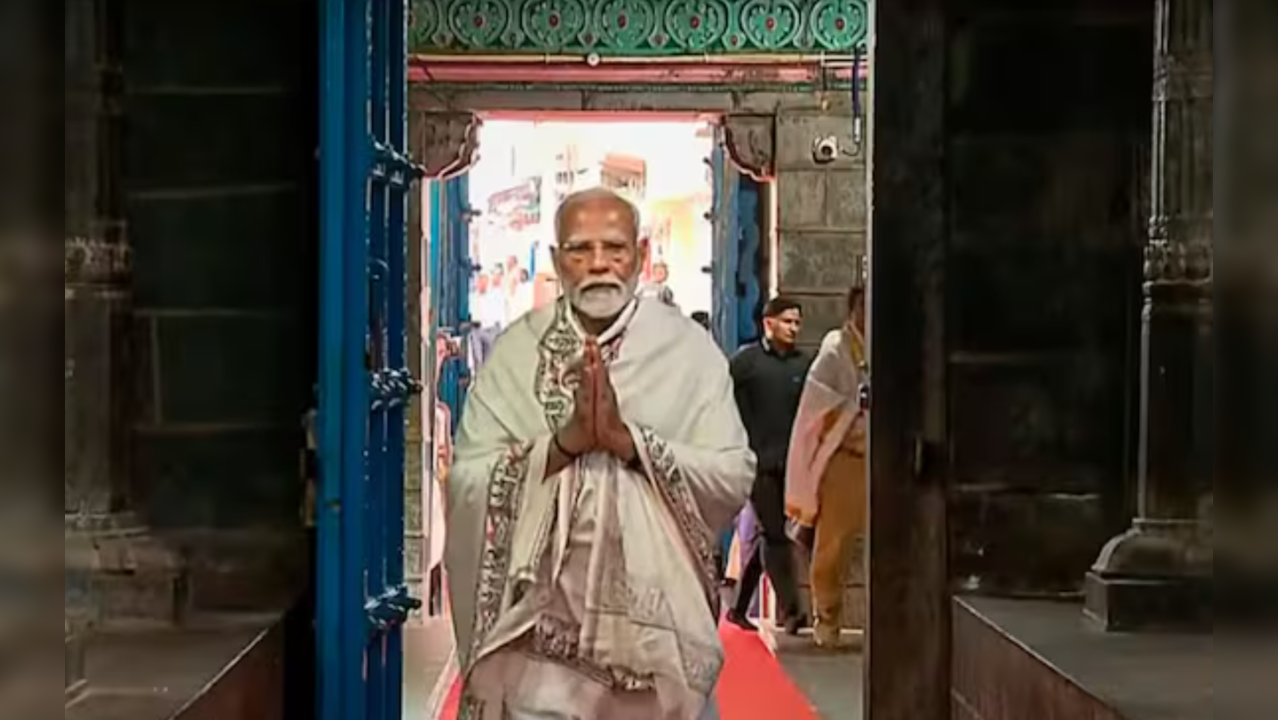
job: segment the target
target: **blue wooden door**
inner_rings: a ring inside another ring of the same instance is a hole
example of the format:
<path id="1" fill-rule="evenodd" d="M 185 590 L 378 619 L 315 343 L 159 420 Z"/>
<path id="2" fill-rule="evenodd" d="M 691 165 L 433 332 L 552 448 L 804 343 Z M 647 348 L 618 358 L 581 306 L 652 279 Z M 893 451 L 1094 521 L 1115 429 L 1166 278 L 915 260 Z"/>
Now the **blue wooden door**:
<path id="1" fill-rule="evenodd" d="M 323 0 L 321 5 L 320 88 L 321 258 L 319 424 L 320 491 L 317 620 L 321 720 L 388 720 L 401 717 L 402 625 L 419 602 L 408 596 L 403 577 L 403 484 L 405 406 L 418 386 L 406 367 L 406 238 L 407 192 L 420 175 L 407 153 L 406 0 Z"/>
<path id="2" fill-rule="evenodd" d="M 712 329 L 721 348 L 729 354 L 760 337 L 756 317 L 762 297 L 761 263 L 762 231 L 760 220 L 760 188 L 758 182 L 733 168 L 723 147 L 722 129 L 719 129 L 714 151 L 710 160 L 713 171 L 714 223 L 714 249 L 711 269 L 713 292 Z"/>

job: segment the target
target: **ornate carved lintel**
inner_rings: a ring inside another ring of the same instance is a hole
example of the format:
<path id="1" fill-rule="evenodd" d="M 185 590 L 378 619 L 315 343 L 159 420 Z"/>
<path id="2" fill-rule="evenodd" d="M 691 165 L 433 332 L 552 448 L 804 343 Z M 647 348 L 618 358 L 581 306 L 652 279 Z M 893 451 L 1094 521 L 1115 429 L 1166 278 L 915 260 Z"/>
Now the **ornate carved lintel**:
<path id="1" fill-rule="evenodd" d="M 422 166 L 426 178 L 436 180 L 448 179 L 468 170 L 477 158 L 478 134 L 481 121 L 475 114 L 467 112 L 424 112 L 418 116 L 420 131 L 418 137 L 420 141 L 413 151 L 418 164 Z"/>
<path id="2" fill-rule="evenodd" d="M 725 117 L 723 123 L 725 152 L 736 168 L 741 172 L 758 181 L 767 181 L 775 175 L 775 118 L 771 115 L 752 115 L 730 114 Z"/>
<path id="3" fill-rule="evenodd" d="M 64 242 L 64 285 L 95 284 L 108 285 L 127 284 L 132 267 L 132 258 L 131 249 L 126 243 L 113 243 L 98 239 L 80 238 L 67 238 Z"/>

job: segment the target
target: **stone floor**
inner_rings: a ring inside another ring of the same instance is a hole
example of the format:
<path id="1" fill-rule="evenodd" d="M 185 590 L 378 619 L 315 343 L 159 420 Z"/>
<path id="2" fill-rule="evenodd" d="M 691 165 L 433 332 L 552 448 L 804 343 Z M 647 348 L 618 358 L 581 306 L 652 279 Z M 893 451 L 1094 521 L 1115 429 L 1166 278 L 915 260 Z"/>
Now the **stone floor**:
<path id="1" fill-rule="evenodd" d="M 86 658 L 87 692 L 65 708 L 64 720 L 168 720 L 203 689 L 214 677 L 234 660 L 260 635 L 278 620 L 278 616 L 237 615 L 199 618 L 181 629 L 143 627 L 96 633 L 88 643 Z"/>
<path id="2" fill-rule="evenodd" d="M 853 651 L 836 653 L 816 649 L 808 636 L 789 638 L 779 634 L 771 643 L 783 668 L 797 687 L 809 700 L 821 720 L 863 720 L 863 683 L 864 665 L 863 656 L 853 643 Z"/>
<path id="3" fill-rule="evenodd" d="M 447 691 L 453 672 L 450 668 L 453 654 L 453 636 L 451 623 L 445 618 L 430 618 L 406 628 L 404 638 L 404 720 L 432 720 Z"/>

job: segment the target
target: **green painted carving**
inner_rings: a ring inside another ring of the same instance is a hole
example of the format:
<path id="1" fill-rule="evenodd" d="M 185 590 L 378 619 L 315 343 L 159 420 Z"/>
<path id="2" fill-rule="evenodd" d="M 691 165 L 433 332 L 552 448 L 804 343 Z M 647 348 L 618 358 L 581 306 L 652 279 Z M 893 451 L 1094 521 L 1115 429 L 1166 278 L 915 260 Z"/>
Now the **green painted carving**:
<path id="1" fill-rule="evenodd" d="M 804 28 L 803 16 L 797 4 L 791 0 L 748 0 L 742 9 L 742 26 L 747 40 L 762 49 L 772 51 L 783 49 L 791 46 Z M 805 49 L 811 47 L 811 37 L 805 36 L 799 45 Z"/>
<path id="2" fill-rule="evenodd" d="M 582 48 L 596 48 L 596 40 L 602 41 L 602 47 L 614 50 L 619 54 L 634 53 L 645 46 L 657 31 L 659 18 L 652 4 L 644 0 L 604 0 L 597 3 L 591 16 L 593 21 L 593 32 L 588 30 L 580 39 Z"/>
<path id="3" fill-rule="evenodd" d="M 439 28 L 440 16 L 437 4 L 432 2 L 413 2 L 410 7 L 408 36 L 409 48 L 428 47 Z"/>
<path id="4" fill-rule="evenodd" d="M 447 21 L 445 25 L 448 33 L 464 46 L 476 48 L 490 47 L 498 44 L 499 39 L 504 42 L 513 32 L 511 20 L 514 14 L 511 3 L 495 0 L 453 0 L 447 4 L 447 12 L 443 15 Z M 444 36 L 442 31 L 436 37 Z"/>
<path id="5" fill-rule="evenodd" d="M 417 54 L 568 54 L 611 56 L 656 56 L 806 53 L 849 53 L 865 44 L 868 28 L 868 0 L 413 0 L 409 34 L 411 50 Z"/>
<path id="6" fill-rule="evenodd" d="M 868 8 L 865 3 L 852 0 L 818 0 L 811 11 L 809 27 L 817 44 L 822 47 L 854 47 L 864 43 L 869 25 L 869 17 Z"/>
<path id="7" fill-rule="evenodd" d="M 731 9 L 726 0 L 674 0 L 666 5 L 664 16 L 664 26 L 675 46 L 691 52 L 703 53 L 720 44 L 728 30 Z M 655 42 L 666 38 L 654 38 Z"/>
<path id="8" fill-rule="evenodd" d="M 570 46 L 588 27 L 588 14 L 581 0 L 530 0 L 523 4 L 520 16 L 522 32 L 512 28 L 509 32 L 508 45 L 517 47 L 526 40 L 536 46 L 551 48 L 562 48 Z"/>

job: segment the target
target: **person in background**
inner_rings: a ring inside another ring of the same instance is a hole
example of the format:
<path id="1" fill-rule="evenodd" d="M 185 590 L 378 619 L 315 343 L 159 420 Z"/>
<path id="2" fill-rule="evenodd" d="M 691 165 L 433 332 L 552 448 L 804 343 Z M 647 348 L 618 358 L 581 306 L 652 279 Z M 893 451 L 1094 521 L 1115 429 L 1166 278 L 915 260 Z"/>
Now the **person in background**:
<path id="1" fill-rule="evenodd" d="M 514 322 L 503 334 L 468 394 L 447 489 L 448 533 L 445 558 L 462 682 L 460 716 L 474 720 L 707 720 L 718 717 L 713 695 L 725 657 L 719 636 L 713 547 L 719 533 L 745 505 L 756 463 L 737 409 L 727 360 L 709 335 L 669 305 L 635 297 L 647 247 L 638 241 L 639 213 L 632 203 L 603 188 L 571 194 L 556 211 L 554 262 L 564 288 L 561 299 Z"/>
<path id="2" fill-rule="evenodd" d="M 737 586 L 736 600 L 726 617 L 728 622 L 755 632 L 757 628 L 747 617 L 765 569 L 777 594 L 787 633 L 794 635 L 807 624 L 807 614 L 801 606 L 793 566 L 792 545 L 787 534 L 785 473 L 791 435 L 805 379 L 812 359 L 796 346 L 802 323 L 802 305 L 791 299 L 779 296 L 766 304 L 763 315 L 764 339 L 743 349 L 730 362 L 737 404 L 758 460 L 758 469 L 751 496 L 751 503 L 757 522 L 757 537 L 741 541 L 750 545 L 748 560 Z"/>
<path id="3" fill-rule="evenodd" d="M 851 553 L 867 528 L 867 437 L 868 369 L 865 331 L 865 291 L 856 287 L 848 294 L 848 314 L 844 326 L 828 334 L 807 377 L 794 428 L 787 468 L 787 512 L 793 524 L 813 530 L 802 534 L 814 536 L 811 581 L 815 618 L 815 643 L 822 648 L 836 649 L 840 643 L 846 573 Z"/>
<path id="4" fill-rule="evenodd" d="M 673 307 L 677 307 L 673 292 L 668 286 L 669 278 L 669 269 L 667 265 L 659 262 L 652 265 L 650 282 L 646 283 L 640 291 L 640 297 L 649 299 L 653 299 Z"/>
<path id="5" fill-rule="evenodd" d="M 516 321 L 532 310 L 534 306 L 534 288 L 531 276 L 527 269 L 520 267 L 515 271 L 516 283 L 513 290 L 510 323 Z"/>
<path id="6" fill-rule="evenodd" d="M 467 332 L 468 362 L 472 375 L 484 364 L 491 353 L 497 337 L 507 323 L 505 300 L 500 278 L 495 275 L 480 274 L 476 279 L 476 295 L 472 310 L 472 323 Z"/>

